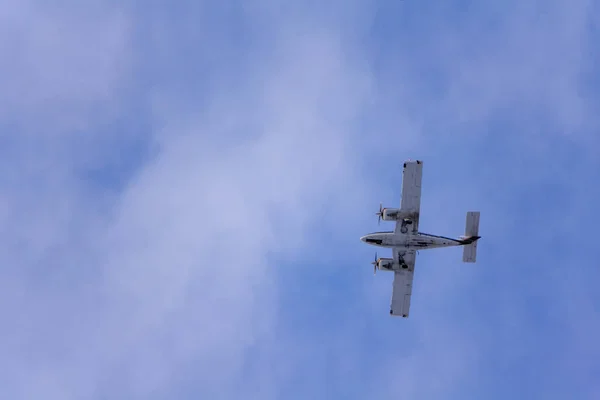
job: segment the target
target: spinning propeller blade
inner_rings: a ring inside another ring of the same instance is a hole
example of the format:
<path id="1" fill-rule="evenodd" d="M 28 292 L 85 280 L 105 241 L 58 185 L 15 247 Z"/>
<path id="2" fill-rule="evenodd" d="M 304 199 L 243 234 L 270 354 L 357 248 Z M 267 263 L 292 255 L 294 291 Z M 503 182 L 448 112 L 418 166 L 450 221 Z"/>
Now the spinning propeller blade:
<path id="1" fill-rule="evenodd" d="M 383 215 L 383 212 L 382 203 L 380 203 L 379 212 L 374 215 L 377 215 L 378 217 L 378 226 L 380 223 L 381 219 Z"/>
<path id="2" fill-rule="evenodd" d="M 375 253 L 375 258 L 373 262 L 371 263 L 374 267 L 374 275 L 376 274 L 377 266 L 378 262 L 377 253 Z"/>

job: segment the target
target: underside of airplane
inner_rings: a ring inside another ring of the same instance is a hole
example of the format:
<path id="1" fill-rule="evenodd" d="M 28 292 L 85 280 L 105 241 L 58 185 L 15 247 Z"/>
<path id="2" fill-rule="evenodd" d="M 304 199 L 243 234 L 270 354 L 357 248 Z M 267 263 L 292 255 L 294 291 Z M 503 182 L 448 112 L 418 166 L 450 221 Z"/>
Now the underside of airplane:
<path id="1" fill-rule="evenodd" d="M 425 233 L 419 231 L 419 223 L 423 161 L 405 161 L 403 169 L 402 195 L 400 208 L 384 208 L 380 205 L 378 214 L 379 220 L 396 222 L 394 231 L 373 232 L 360 238 L 362 242 L 372 245 L 392 249 L 392 258 L 379 258 L 375 255 L 374 268 L 374 273 L 378 270 L 394 272 L 394 276 L 390 314 L 407 318 L 409 314 L 415 263 L 417 251 L 436 248 L 456 246 L 463 246 L 463 262 L 472 263 L 476 262 L 477 249 L 480 213 L 476 211 L 467 212 L 466 219 L 465 235 L 458 238 L 453 238 Z"/>

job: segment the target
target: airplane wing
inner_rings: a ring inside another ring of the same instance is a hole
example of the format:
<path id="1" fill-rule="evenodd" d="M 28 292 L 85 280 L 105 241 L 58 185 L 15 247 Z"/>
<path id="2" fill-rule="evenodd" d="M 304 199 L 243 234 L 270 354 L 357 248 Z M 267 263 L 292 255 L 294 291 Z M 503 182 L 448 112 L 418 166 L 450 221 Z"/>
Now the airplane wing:
<path id="1" fill-rule="evenodd" d="M 394 258 L 395 264 L 400 264 L 405 263 L 409 268 L 396 270 L 394 272 L 393 288 L 390 309 L 390 315 L 397 316 L 408 317 L 412 292 L 412 286 L 414 274 L 414 269 L 416 257 L 416 251 L 399 248 L 394 248 Z"/>
<path id="2" fill-rule="evenodd" d="M 412 213 L 413 215 L 410 219 L 413 221 L 411 225 L 406 225 L 403 230 L 403 220 L 396 221 L 395 232 L 397 234 L 404 234 L 411 230 L 416 234 L 418 230 L 420 209 L 422 172 L 423 165 L 422 161 L 416 160 L 418 161 L 408 161 L 404 163 L 402 189 L 401 207 L 400 209 L 401 213 Z"/>

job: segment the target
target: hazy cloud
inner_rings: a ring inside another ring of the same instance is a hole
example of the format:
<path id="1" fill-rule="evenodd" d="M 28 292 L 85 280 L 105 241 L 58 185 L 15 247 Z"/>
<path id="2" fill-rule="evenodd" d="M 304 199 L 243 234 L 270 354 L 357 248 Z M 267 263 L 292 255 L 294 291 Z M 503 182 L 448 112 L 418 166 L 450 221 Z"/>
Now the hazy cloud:
<path id="1" fill-rule="evenodd" d="M 3 9 L 0 74 L 3 139 L 0 214 L 2 242 L 0 297 L 3 395 L 13 398 L 226 398 L 363 397 L 463 398 L 466 393 L 561 396 L 578 384 L 580 397 L 592 396 L 598 324 L 591 241 L 585 240 L 598 191 L 593 189 L 598 163 L 589 156 L 594 139 L 596 94 L 586 85 L 594 36 L 585 29 L 590 3 L 532 2 L 501 5 L 492 10 L 473 5 L 467 14 L 442 5 L 342 3 L 318 8 L 265 1 L 248 8 L 229 2 L 119 8 L 108 3 L 70 4 L 49 8 L 34 2 L 13 2 Z M 459 251 L 420 252 L 411 318 L 403 321 L 387 316 L 392 277 L 381 273 L 374 278 L 368 265 L 374 249 L 362 246 L 357 237 L 374 228 L 369 208 L 400 201 L 401 162 L 408 157 L 425 159 L 422 229 L 443 234 L 462 234 L 466 209 L 481 209 L 483 238 L 477 266 L 461 264 Z M 580 155 L 580 163 L 564 169 L 574 153 Z M 515 240 L 531 241 L 515 249 Z M 584 238 L 569 236 L 579 230 Z"/>

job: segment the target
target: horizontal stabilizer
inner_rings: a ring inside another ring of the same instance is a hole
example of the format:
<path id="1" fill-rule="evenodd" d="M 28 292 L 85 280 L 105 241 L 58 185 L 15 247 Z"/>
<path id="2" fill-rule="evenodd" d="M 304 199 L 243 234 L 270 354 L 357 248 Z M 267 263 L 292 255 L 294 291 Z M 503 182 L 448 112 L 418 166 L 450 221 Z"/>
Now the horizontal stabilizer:
<path id="1" fill-rule="evenodd" d="M 478 236 L 479 230 L 479 226 L 480 212 L 468 212 L 466 218 L 466 222 L 465 235 L 463 238 L 463 243 L 465 243 L 463 246 L 463 262 L 469 262 L 473 263 L 476 262 L 477 246 L 477 242 L 480 237 Z"/>

